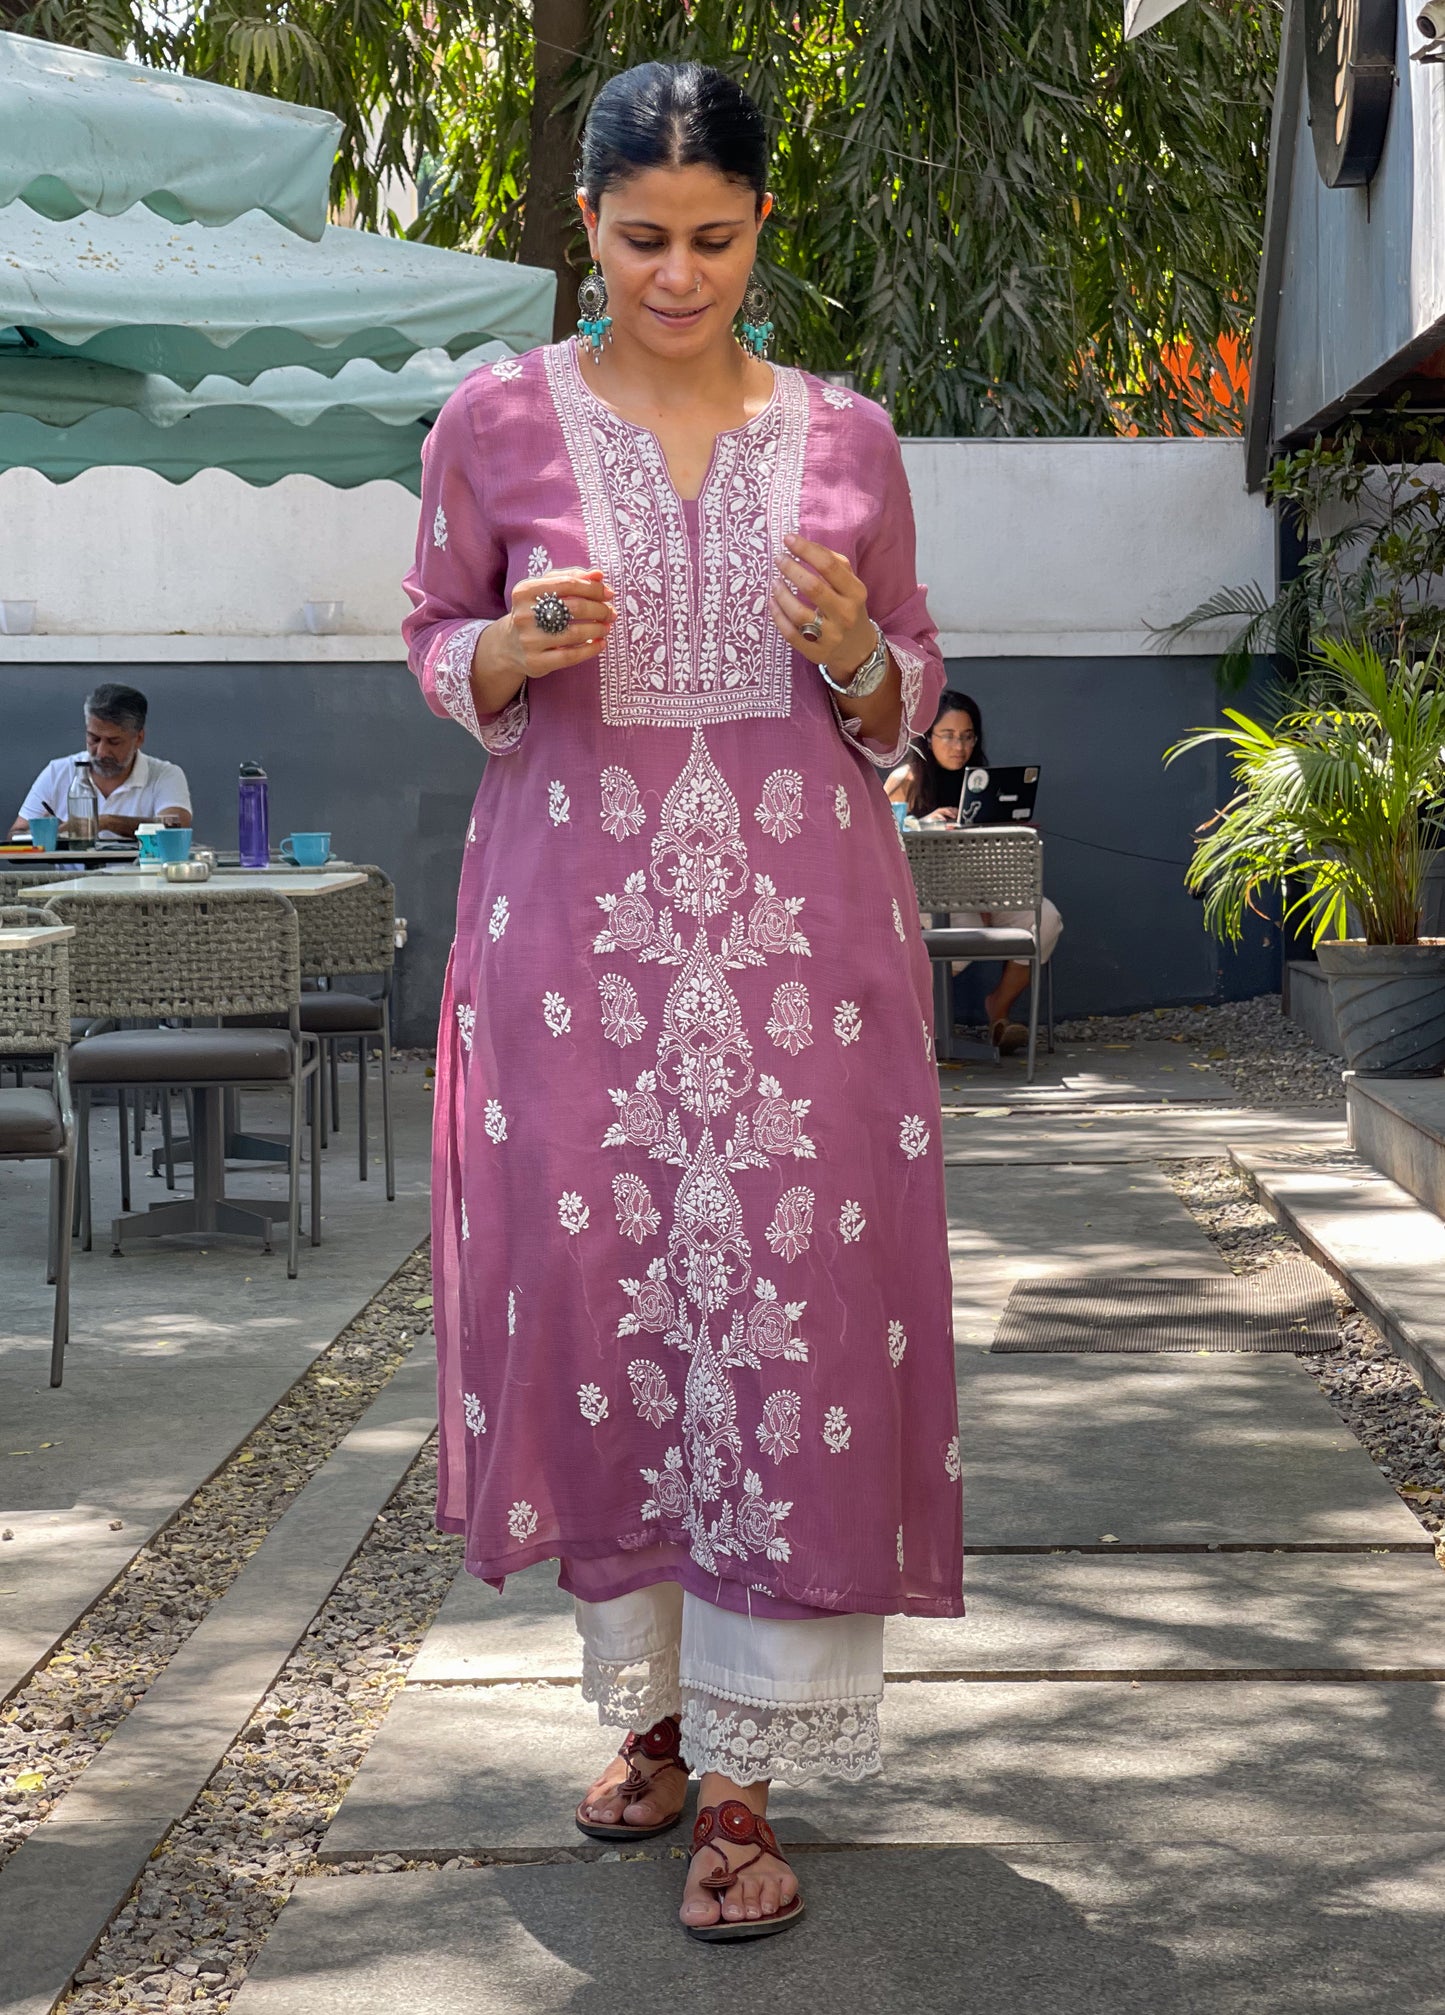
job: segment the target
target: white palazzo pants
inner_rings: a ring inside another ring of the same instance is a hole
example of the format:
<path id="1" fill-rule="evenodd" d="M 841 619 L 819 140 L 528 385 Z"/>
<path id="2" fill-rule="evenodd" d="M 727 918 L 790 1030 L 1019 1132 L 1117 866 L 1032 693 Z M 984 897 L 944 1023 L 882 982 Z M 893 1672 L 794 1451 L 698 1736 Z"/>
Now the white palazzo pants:
<path id="1" fill-rule="evenodd" d="M 712 1605 L 668 1581 L 599 1604 L 576 1600 L 575 1611 L 583 1646 L 583 1698 L 597 1705 L 602 1724 L 643 1732 L 668 1714 L 681 1714 L 681 1752 L 694 1772 L 716 1771 L 741 1784 L 773 1779 L 795 1784 L 820 1775 L 855 1781 L 881 1770 L 878 1710 L 883 1691 L 883 1617 L 862 1613 L 796 1621 L 744 1615 Z"/>

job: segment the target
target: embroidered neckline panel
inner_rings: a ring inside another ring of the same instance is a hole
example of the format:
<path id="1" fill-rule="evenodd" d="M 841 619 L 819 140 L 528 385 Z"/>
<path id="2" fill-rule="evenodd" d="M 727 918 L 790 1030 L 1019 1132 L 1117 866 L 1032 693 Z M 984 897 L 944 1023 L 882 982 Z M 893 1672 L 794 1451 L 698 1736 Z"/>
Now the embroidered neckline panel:
<path id="1" fill-rule="evenodd" d="M 545 350 L 549 387 L 582 502 L 589 553 L 615 590 L 619 615 L 601 655 L 602 715 L 607 725 L 691 728 L 750 718 L 788 716 L 791 710 L 791 650 L 768 614 L 772 573 L 784 536 L 798 529 L 808 418 L 808 390 L 801 372 L 775 365 L 775 394 L 770 406 L 747 426 L 718 436 L 709 473 L 699 500 L 696 567 L 685 513 L 656 436 L 611 412 L 583 384 L 570 343 Z"/>

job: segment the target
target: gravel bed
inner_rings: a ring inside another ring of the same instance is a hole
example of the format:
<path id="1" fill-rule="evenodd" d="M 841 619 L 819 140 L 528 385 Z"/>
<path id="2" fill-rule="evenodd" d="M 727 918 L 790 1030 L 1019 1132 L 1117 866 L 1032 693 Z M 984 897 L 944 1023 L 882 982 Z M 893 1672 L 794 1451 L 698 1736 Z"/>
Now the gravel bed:
<path id="1" fill-rule="evenodd" d="M 1240 1106 L 1266 1106 L 1343 1101 L 1342 1062 L 1317 1048 L 1301 1030 L 1282 1016 L 1279 995 L 1270 994 L 1241 1002 L 1152 1010 L 1124 1016 L 1095 1016 L 1058 1023 L 1056 1039 L 1095 1043 L 1169 1040 L 1197 1048 L 1221 1076 L 1233 1082 Z"/>
<path id="2" fill-rule="evenodd" d="M 1386 1478 L 1437 1543 L 1436 1551 L 1445 1566 L 1445 1427 L 1445 1416 L 1373 1325 L 1336 1289 L 1339 1347 L 1326 1353 L 1302 1354 L 1299 1360 Z M 1223 1160 L 1199 1159 L 1163 1164 L 1164 1171 L 1178 1195 L 1235 1273 L 1245 1273 L 1301 1256 L 1300 1249 L 1253 1196 L 1240 1172 Z"/>
<path id="3" fill-rule="evenodd" d="M 430 1327 L 430 1249 L 423 1243 L 307 1370 L 231 1457 L 151 1540 L 0 1711 L 0 1864 L 20 1843 L 77 1777 L 231 1582 L 291 1502 L 345 1436 L 393 1373 L 414 1334 Z"/>
<path id="4" fill-rule="evenodd" d="M 171 1830 L 60 2004 L 66 2015 L 88 2015 L 182 2005 L 193 2011 L 225 2010 L 258 1954 L 298 1877 L 314 1870 L 315 1851 L 459 1569 L 462 1541 L 435 1531 L 436 1454 L 434 1441 L 420 1454 L 323 1608 L 188 1814 Z"/>

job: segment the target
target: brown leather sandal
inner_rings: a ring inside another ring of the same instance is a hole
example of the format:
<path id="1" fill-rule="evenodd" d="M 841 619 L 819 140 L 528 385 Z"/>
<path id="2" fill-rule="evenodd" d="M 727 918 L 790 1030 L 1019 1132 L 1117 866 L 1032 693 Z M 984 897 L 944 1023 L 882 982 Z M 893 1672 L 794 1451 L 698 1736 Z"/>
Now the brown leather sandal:
<path id="1" fill-rule="evenodd" d="M 719 1805 L 701 1808 L 696 1816 L 690 1859 L 709 1847 L 721 1859 L 722 1867 L 700 1878 L 701 1886 L 720 1898 L 746 1870 L 768 1856 L 789 1867 L 769 1823 L 740 1800 L 730 1798 Z M 767 1918 L 729 1920 L 721 1919 L 710 1925 L 683 1925 L 689 1936 L 704 1942 L 725 1942 L 770 1936 L 792 1927 L 805 1912 L 801 1895 Z M 732 1846 L 756 1845 L 758 1852 L 735 1866 L 729 1865 L 722 1843 Z"/>
<path id="2" fill-rule="evenodd" d="M 617 1754 L 629 1763 L 628 1775 L 605 1795 L 630 1802 L 647 1793 L 667 1770 L 680 1770 L 686 1780 L 691 1773 L 680 1753 L 680 1722 L 668 1716 L 642 1734 L 629 1733 Z M 682 1809 L 668 1819 L 649 1826 L 624 1823 L 609 1825 L 584 1818 L 584 1801 L 575 1812 L 576 1825 L 583 1834 L 599 1840 L 650 1839 L 673 1829 L 682 1818 Z M 639 1755 L 658 1767 L 649 1774 L 642 1773 L 633 1759 Z"/>

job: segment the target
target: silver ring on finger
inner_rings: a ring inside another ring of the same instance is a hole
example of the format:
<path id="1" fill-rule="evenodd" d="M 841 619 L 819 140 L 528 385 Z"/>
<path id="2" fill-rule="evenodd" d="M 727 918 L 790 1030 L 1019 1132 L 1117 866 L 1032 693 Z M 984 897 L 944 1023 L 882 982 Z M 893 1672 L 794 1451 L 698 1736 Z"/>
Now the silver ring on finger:
<path id="1" fill-rule="evenodd" d="M 548 635 L 559 635 L 566 631 L 574 620 L 572 612 L 562 596 L 552 591 L 546 591 L 537 597 L 532 612 L 537 628 Z"/>
<path id="2" fill-rule="evenodd" d="M 811 642 L 816 643 L 821 639 L 822 627 L 820 620 L 814 619 L 800 625 L 800 634 Z"/>

